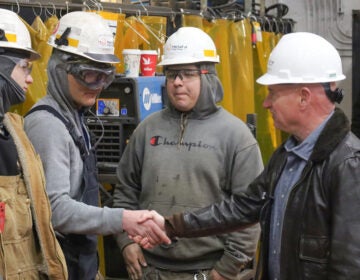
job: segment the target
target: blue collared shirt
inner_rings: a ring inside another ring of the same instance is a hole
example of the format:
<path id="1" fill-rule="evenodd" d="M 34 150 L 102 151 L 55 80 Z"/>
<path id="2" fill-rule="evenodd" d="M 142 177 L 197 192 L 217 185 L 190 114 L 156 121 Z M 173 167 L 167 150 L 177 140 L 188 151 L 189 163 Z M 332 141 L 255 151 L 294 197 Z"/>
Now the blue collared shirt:
<path id="1" fill-rule="evenodd" d="M 287 158 L 285 167 L 276 186 L 274 196 L 274 203 L 272 207 L 270 230 L 268 265 L 269 265 L 269 280 L 280 280 L 280 256 L 283 221 L 289 195 L 292 189 L 298 181 L 305 166 L 308 161 L 318 138 L 325 125 L 332 115 L 332 112 L 303 142 L 299 144 L 294 137 L 290 137 L 286 142 L 284 146 L 287 152 Z"/>

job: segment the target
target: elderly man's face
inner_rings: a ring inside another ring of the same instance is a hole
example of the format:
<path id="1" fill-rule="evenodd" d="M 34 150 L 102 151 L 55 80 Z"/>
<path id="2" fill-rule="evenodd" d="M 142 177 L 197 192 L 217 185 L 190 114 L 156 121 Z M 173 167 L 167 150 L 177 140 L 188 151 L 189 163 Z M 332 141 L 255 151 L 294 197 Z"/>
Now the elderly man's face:
<path id="1" fill-rule="evenodd" d="M 272 115 L 275 127 L 281 130 L 289 133 L 293 133 L 293 127 L 296 126 L 297 121 L 298 117 L 298 106 L 300 97 L 299 92 L 299 85 L 293 84 L 287 84 L 285 85 L 272 85 L 268 86 L 269 92 L 263 103 L 263 107 L 269 110 Z"/>

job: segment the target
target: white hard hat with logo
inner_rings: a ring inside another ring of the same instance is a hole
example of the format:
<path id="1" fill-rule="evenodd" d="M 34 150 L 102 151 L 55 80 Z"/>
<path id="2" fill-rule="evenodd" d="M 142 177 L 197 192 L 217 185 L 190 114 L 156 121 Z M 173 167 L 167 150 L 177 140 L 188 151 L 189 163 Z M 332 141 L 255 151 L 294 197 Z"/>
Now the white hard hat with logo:
<path id="1" fill-rule="evenodd" d="M 17 14 L 9 10 L 4 9 L 0 9 L 0 48 L 8 49 L 20 52 L 24 52 L 28 54 L 30 60 L 34 60 L 40 58 L 40 55 L 36 51 L 32 49 L 31 44 L 31 40 L 29 32 L 25 25 L 21 20 Z"/>
<path id="2" fill-rule="evenodd" d="M 283 36 L 271 53 L 268 62 L 267 69 L 267 73 L 257 79 L 257 83 L 265 85 L 295 83 L 322 83 L 338 81 L 345 79 L 342 70 L 342 65 L 340 55 L 333 45 L 323 38 L 315 34 L 306 32 L 295 32 Z"/>
<path id="3" fill-rule="evenodd" d="M 110 28 L 104 19 L 100 15 L 91 12 L 75 11 L 76 12 L 71 12 L 61 17 L 58 25 L 53 34 L 49 39 L 49 44 L 60 50 L 80 56 L 96 62 L 105 63 L 118 63 L 119 59 L 114 54 L 114 36 Z"/>
<path id="4" fill-rule="evenodd" d="M 161 61 L 158 65 L 162 66 L 182 64 L 188 64 L 204 62 L 208 62 L 219 63 L 219 57 L 217 54 L 215 45 L 213 41 L 210 36 L 200 29 L 193 27 L 181 27 L 174 33 L 170 36 L 165 44 L 164 49 L 164 54 Z"/>

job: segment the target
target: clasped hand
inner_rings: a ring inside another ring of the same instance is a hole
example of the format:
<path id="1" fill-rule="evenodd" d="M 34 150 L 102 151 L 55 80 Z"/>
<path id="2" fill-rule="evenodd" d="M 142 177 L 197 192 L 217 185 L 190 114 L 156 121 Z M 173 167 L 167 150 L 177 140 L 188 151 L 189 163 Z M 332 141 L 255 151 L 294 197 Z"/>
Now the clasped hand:
<path id="1" fill-rule="evenodd" d="M 124 210 L 123 217 L 123 228 L 128 234 L 131 239 L 142 247 L 148 249 L 152 248 L 160 244 L 170 244 L 171 242 L 170 238 L 166 235 L 164 223 L 165 223 L 164 217 L 155 211 L 143 210 L 138 210 L 134 211 L 128 210 Z"/>

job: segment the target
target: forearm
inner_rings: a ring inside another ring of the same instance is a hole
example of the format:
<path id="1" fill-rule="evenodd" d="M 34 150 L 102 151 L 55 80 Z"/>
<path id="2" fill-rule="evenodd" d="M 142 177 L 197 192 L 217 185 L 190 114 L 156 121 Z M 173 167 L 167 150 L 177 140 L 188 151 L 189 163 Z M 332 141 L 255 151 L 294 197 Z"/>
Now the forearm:
<path id="1" fill-rule="evenodd" d="M 219 203 L 213 204 L 207 207 L 191 212 L 177 214 L 165 218 L 165 225 L 166 233 L 171 237 L 196 237 L 207 236 L 215 234 L 220 234 L 227 233 L 245 228 L 254 224 L 258 221 L 258 213 L 262 203 L 261 201 L 256 201 L 244 195 L 233 195 L 230 200 L 225 200 Z"/>

